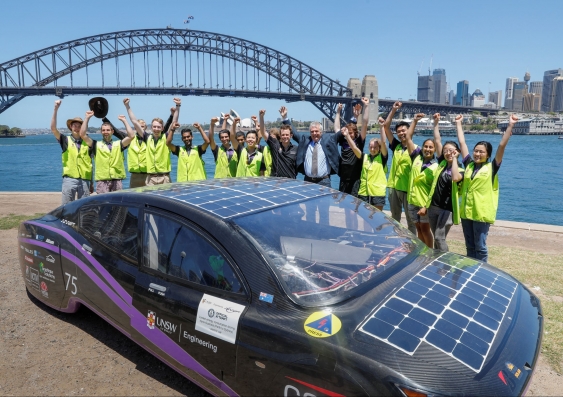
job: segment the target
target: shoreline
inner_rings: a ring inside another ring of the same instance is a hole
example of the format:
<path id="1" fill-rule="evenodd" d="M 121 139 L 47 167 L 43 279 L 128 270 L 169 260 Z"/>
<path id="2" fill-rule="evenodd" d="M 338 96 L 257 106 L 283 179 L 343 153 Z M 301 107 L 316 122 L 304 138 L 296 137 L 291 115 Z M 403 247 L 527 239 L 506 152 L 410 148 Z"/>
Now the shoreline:
<path id="1" fill-rule="evenodd" d="M 546 232 L 559 234 L 563 234 L 563 226 L 548 224 L 543 224 L 527 222 L 519 222 L 507 220 L 498 220 L 491 226 L 509 229 L 514 229 L 528 231 Z M 1 196 L 56 196 L 61 197 L 61 192 L 57 192 L 39 191 L 35 192 L 21 191 L 0 191 L 0 208 L 5 208 L 6 204 L 9 204 L 8 200 L 5 201 Z M 6 211 L 0 210 L 0 217 Z M 385 213 L 390 216 L 390 211 L 384 210 Z M 51 210 L 57 208 L 56 206 L 51 208 Z"/>

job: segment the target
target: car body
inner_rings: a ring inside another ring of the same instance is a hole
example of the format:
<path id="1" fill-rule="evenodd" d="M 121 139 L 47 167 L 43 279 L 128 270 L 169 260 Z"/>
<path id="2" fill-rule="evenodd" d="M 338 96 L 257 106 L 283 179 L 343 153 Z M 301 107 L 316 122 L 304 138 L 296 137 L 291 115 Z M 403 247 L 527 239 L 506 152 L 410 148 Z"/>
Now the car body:
<path id="1" fill-rule="evenodd" d="M 282 395 L 289 396 L 412 395 L 522 395 L 529 384 L 539 354 L 543 324 L 540 302 L 523 284 L 492 266 L 459 255 L 431 250 L 389 216 L 356 198 L 316 184 L 281 178 L 231 178 L 146 187 L 93 196 L 66 204 L 39 219 L 23 222 L 19 230 L 20 264 L 27 291 L 47 305 L 64 312 L 73 312 L 85 305 L 179 373 L 215 395 Z"/>

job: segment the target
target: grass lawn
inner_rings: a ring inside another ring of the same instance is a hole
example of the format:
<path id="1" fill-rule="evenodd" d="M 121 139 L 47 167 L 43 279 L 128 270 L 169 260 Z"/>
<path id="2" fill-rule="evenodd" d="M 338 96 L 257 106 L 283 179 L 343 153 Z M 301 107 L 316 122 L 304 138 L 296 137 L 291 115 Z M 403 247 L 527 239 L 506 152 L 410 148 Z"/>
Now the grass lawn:
<path id="1" fill-rule="evenodd" d="M 6 230 L 18 227 L 21 222 L 30 219 L 34 219 L 42 216 L 45 214 L 37 213 L 33 215 L 21 215 L 9 214 L 8 216 L 0 217 L 0 230 Z"/>
<path id="2" fill-rule="evenodd" d="M 563 369 L 563 256 L 552 254 L 543 254 L 531 251 L 514 249 L 515 248 L 489 246 L 489 262 L 500 269 L 510 274 L 526 285 L 540 298 L 544 317 L 544 332 L 541 352 L 554 370 L 561 374 Z M 465 243 L 458 241 L 448 240 L 450 251 L 465 255 Z M 540 287 L 539 291 L 532 288 Z"/>

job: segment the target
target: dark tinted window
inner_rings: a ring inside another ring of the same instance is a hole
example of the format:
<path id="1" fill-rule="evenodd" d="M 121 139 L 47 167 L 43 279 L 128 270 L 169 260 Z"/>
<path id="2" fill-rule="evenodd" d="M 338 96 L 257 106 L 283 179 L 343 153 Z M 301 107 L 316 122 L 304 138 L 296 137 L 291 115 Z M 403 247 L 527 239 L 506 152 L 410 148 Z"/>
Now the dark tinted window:
<path id="1" fill-rule="evenodd" d="M 145 219 L 143 262 L 144 266 L 165 274 L 203 285 L 231 292 L 243 292 L 242 286 L 233 270 L 218 250 L 194 230 L 169 219 L 158 215 L 147 213 Z"/>
<path id="2" fill-rule="evenodd" d="M 79 225 L 80 229 L 105 244 L 119 252 L 137 260 L 138 241 L 137 239 L 138 229 L 138 208 L 112 205 L 100 205 L 81 208 L 80 213 Z"/>

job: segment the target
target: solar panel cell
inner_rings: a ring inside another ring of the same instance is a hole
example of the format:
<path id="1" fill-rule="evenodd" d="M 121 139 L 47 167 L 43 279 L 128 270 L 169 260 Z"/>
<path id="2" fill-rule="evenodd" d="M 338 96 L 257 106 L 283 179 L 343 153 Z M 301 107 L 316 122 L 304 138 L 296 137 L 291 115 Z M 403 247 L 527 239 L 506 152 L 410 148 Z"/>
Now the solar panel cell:
<path id="1" fill-rule="evenodd" d="M 392 299 L 388 301 L 385 305 L 387 307 L 400 313 L 404 315 L 407 315 L 413 308 L 414 307 L 410 304 L 406 302 L 396 298 L 392 298 Z"/>
<path id="2" fill-rule="evenodd" d="M 473 319 L 479 323 L 492 330 L 495 331 L 498 329 L 499 323 L 495 320 L 479 312 L 477 312 L 474 317 Z"/>
<path id="3" fill-rule="evenodd" d="M 450 302 L 450 298 L 447 296 L 438 293 L 433 291 L 429 291 L 426 295 L 426 298 L 430 299 L 445 306 L 446 305 Z"/>
<path id="4" fill-rule="evenodd" d="M 447 353 L 451 353 L 456 345 L 457 342 L 453 339 L 445 334 L 435 329 L 430 331 L 426 337 L 426 341 L 437 347 Z"/>
<path id="5" fill-rule="evenodd" d="M 486 342 L 489 343 L 493 340 L 495 334 L 491 331 L 476 323 L 472 321 L 468 325 L 466 329 L 468 330 L 466 331 Z"/>
<path id="6" fill-rule="evenodd" d="M 396 296 L 414 304 L 419 302 L 422 298 L 422 296 L 411 291 L 404 289 L 400 289 L 396 294 Z"/>
<path id="7" fill-rule="evenodd" d="M 361 328 L 366 332 L 378 337 L 382 339 L 385 339 L 394 331 L 395 327 L 383 321 L 376 318 L 372 318 Z"/>
<path id="8" fill-rule="evenodd" d="M 385 307 L 383 307 L 376 313 L 375 317 L 392 325 L 397 325 L 403 320 L 404 316 L 400 313 Z"/>
<path id="9" fill-rule="evenodd" d="M 438 303 L 426 298 L 424 298 L 417 304 L 421 307 L 431 312 L 436 314 L 440 314 L 444 309 L 444 305 Z"/>
<path id="10" fill-rule="evenodd" d="M 478 309 L 478 311 L 486 315 L 499 322 L 501 321 L 503 317 L 503 313 L 500 312 L 485 304 L 482 304 Z"/>
<path id="11" fill-rule="evenodd" d="M 434 326 L 434 328 L 442 332 L 447 335 L 456 340 L 461 336 L 463 332 L 462 328 L 447 321 L 443 319 L 439 319 Z"/>
<path id="12" fill-rule="evenodd" d="M 484 357 L 463 344 L 457 344 L 452 353 L 454 357 L 458 358 L 461 361 L 466 364 L 475 369 L 479 369 L 484 361 Z"/>
<path id="13" fill-rule="evenodd" d="M 420 343 L 420 339 L 419 338 L 404 331 L 400 329 L 395 329 L 388 338 L 389 342 L 406 351 L 410 353 L 414 352 Z"/>
<path id="14" fill-rule="evenodd" d="M 484 355 L 488 352 L 489 344 L 472 334 L 468 332 L 464 332 L 460 339 L 461 343 L 467 346 L 479 354 Z"/>
<path id="15" fill-rule="evenodd" d="M 409 317 L 408 317 L 403 320 L 399 326 L 399 328 L 419 338 L 423 338 L 429 330 L 429 327 Z"/>
<path id="16" fill-rule="evenodd" d="M 455 300 L 457 301 L 453 301 L 450 305 L 450 308 L 470 318 L 474 316 L 476 310 L 460 302 L 461 301 Z"/>
<path id="17" fill-rule="evenodd" d="M 469 321 L 467 318 L 450 310 L 446 310 L 442 316 L 444 319 L 462 328 L 464 328 L 468 325 Z"/>
<path id="18" fill-rule="evenodd" d="M 434 282 L 426 278 L 425 278 L 418 275 L 412 279 L 412 281 L 425 287 L 428 289 L 429 289 L 436 285 Z"/>
<path id="19" fill-rule="evenodd" d="M 437 317 L 434 315 L 426 311 L 422 310 L 419 308 L 415 308 L 409 313 L 409 317 L 419 322 L 430 326 L 431 325 L 436 321 Z"/>

